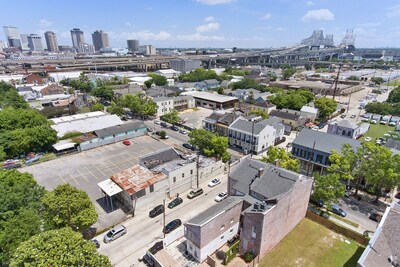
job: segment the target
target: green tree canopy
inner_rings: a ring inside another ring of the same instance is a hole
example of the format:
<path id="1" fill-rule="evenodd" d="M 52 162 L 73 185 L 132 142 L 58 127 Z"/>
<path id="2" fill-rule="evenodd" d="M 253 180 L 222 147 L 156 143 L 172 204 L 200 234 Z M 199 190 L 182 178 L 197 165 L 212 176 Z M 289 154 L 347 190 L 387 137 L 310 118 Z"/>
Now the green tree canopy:
<path id="1" fill-rule="evenodd" d="M 15 87 L 14 86 L 3 81 L 0 81 L 0 109 L 3 109 L 9 107 L 20 109 L 27 109 L 29 106 L 22 96 L 19 95 Z"/>
<path id="2" fill-rule="evenodd" d="M 91 106 L 91 111 L 104 111 L 104 105 L 100 103 L 95 103 L 95 104 Z"/>
<path id="3" fill-rule="evenodd" d="M 219 78 L 215 71 L 213 70 L 207 70 L 203 68 L 198 68 L 188 73 L 181 74 L 179 77 L 179 80 L 183 82 L 198 82 L 210 79 L 217 79 Z"/>
<path id="4" fill-rule="evenodd" d="M 135 94 L 137 95 L 125 95 L 120 98 L 118 102 L 124 107 L 129 108 L 134 114 L 143 118 L 150 116 L 153 116 L 157 111 L 157 104 L 153 102 L 154 101 L 150 98 L 145 96 L 141 96 L 140 94 Z"/>
<path id="5" fill-rule="evenodd" d="M 98 87 L 94 89 L 91 91 L 91 95 L 95 96 L 103 100 L 111 101 L 113 98 L 114 93 L 112 89 L 111 88 L 106 86 L 101 86 L 103 87 Z"/>
<path id="6" fill-rule="evenodd" d="M 158 86 L 163 86 L 168 84 L 167 78 L 164 76 L 153 73 L 147 74 L 153 79 L 151 79 L 154 84 Z"/>
<path id="7" fill-rule="evenodd" d="M 271 102 L 276 105 L 278 109 L 286 108 L 288 109 L 299 110 L 305 105 L 314 99 L 314 95 L 310 91 L 304 90 L 291 90 L 293 91 L 285 92 L 280 92 L 276 94 L 270 98 Z"/>
<path id="8" fill-rule="evenodd" d="M 371 113 L 377 114 L 384 115 L 394 114 L 393 106 L 392 105 L 388 103 L 375 102 L 369 102 L 365 107 L 366 112 Z"/>
<path id="9" fill-rule="evenodd" d="M 385 80 L 381 77 L 372 77 L 371 79 L 371 83 L 372 82 L 379 85 L 380 83 L 381 85 L 384 81 Z"/>
<path id="10" fill-rule="evenodd" d="M 225 73 L 229 75 L 238 76 L 243 76 L 251 74 L 249 70 L 243 70 L 236 68 L 232 68 L 228 67 L 227 69 L 226 67 L 223 73 Z"/>
<path id="11" fill-rule="evenodd" d="M 320 116 L 321 117 L 325 119 L 332 115 L 333 113 L 336 109 L 337 105 L 336 101 L 335 101 L 332 99 L 324 97 L 321 97 L 314 101 L 314 104 L 316 108 L 318 108 Z"/>
<path id="12" fill-rule="evenodd" d="M 293 67 L 289 66 L 287 67 L 285 67 L 282 72 L 282 78 L 285 80 L 287 80 L 296 73 L 296 71 Z"/>
<path id="13" fill-rule="evenodd" d="M 173 124 L 173 125 L 181 121 L 182 121 L 181 117 L 180 117 L 178 112 L 175 110 L 172 111 L 160 117 L 163 121 Z"/>
<path id="14" fill-rule="evenodd" d="M 107 267 L 112 265 L 106 256 L 98 254 L 94 242 L 84 240 L 81 234 L 73 231 L 69 228 L 63 228 L 58 230 L 52 230 L 41 233 L 32 237 L 28 240 L 20 244 L 20 245 L 14 253 L 10 263 L 10 267 L 43 266 L 43 267 L 52 266 L 90 266 Z"/>
<path id="15" fill-rule="evenodd" d="M 359 77 L 354 75 L 350 76 L 346 79 L 348 80 L 357 81 L 359 80 Z"/>
<path id="16" fill-rule="evenodd" d="M 207 156 L 214 156 L 221 159 L 225 162 L 229 160 L 231 155 L 227 152 L 228 146 L 228 140 L 226 137 L 218 136 L 214 134 L 203 129 L 195 129 L 188 134 L 190 138 L 189 143 L 196 146 L 200 151 L 202 153 Z"/>
<path id="17" fill-rule="evenodd" d="M 68 226 L 77 231 L 83 231 L 89 228 L 94 223 L 97 221 L 98 216 L 94 206 L 86 192 L 77 189 L 69 184 L 58 185 L 53 191 L 46 193 L 42 200 L 44 209 L 44 216 L 47 226 L 51 229 L 64 227 Z"/>
<path id="18" fill-rule="evenodd" d="M 400 87 L 396 87 L 398 88 L 393 89 L 389 94 L 387 101 L 389 103 L 400 103 Z"/>
<path id="19" fill-rule="evenodd" d="M 124 110 L 122 106 L 121 105 L 120 106 L 118 101 L 113 101 L 110 106 L 107 107 L 107 112 L 112 113 L 110 114 L 115 114 L 119 116 L 123 115 L 124 114 Z"/>
<path id="20" fill-rule="evenodd" d="M 344 196 L 345 190 L 345 185 L 340 182 L 339 175 L 335 173 L 329 173 L 325 175 L 321 175 L 317 173 L 314 173 L 314 190 L 312 196 L 313 199 L 318 201 L 322 200 L 327 207 L 331 204 L 336 203 L 338 199 Z"/>
<path id="21" fill-rule="evenodd" d="M 269 116 L 265 111 L 261 110 L 254 110 L 249 113 L 257 116 L 261 116 L 264 119 L 268 119 L 269 117 Z"/>
<path id="22" fill-rule="evenodd" d="M 15 170 L 7 170 L 0 168 L 0 265 L 6 265 L 13 253 L 20 243 L 28 239 L 39 232 L 41 228 L 41 221 L 39 215 L 41 208 L 41 199 L 45 193 L 44 188 L 38 185 L 31 174 L 25 173 L 21 173 Z"/>
<path id="23" fill-rule="evenodd" d="M 267 152 L 267 156 L 262 158 L 261 160 L 265 162 L 274 163 L 278 161 L 279 166 L 283 167 L 282 168 L 296 172 L 300 172 L 300 161 L 297 159 L 292 157 L 290 153 L 286 152 L 284 148 L 276 147 L 270 147 Z"/>

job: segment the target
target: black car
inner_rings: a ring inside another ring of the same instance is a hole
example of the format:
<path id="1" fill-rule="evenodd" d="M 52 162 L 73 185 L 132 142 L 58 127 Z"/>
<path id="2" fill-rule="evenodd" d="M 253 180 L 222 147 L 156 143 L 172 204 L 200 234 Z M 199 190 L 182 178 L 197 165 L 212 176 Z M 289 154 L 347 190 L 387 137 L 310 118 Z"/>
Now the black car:
<path id="1" fill-rule="evenodd" d="M 149 212 L 149 217 L 152 218 L 153 218 L 163 213 L 164 211 L 164 207 L 163 205 L 159 205 L 155 207 Z"/>
<path id="2" fill-rule="evenodd" d="M 173 125 L 173 126 L 170 127 L 171 130 L 175 131 L 179 131 L 179 128 Z"/>
<path id="3" fill-rule="evenodd" d="M 320 123 L 318 126 L 319 129 L 323 129 L 326 125 L 326 123 Z"/>
<path id="4" fill-rule="evenodd" d="M 179 197 L 177 197 L 168 204 L 168 208 L 172 209 L 173 208 L 177 206 L 183 202 L 183 199 Z"/>
<path id="5" fill-rule="evenodd" d="M 159 241 L 155 243 L 149 250 L 153 255 L 155 254 L 159 251 L 163 249 L 163 241 Z"/>
<path id="6" fill-rule="evenodd" d="M 183 143 L 182 146 L 193 151 L 197 150 L 196 149 L 196 147 L 195 146 L 188 143 Z"/>
<path id="7" fill-rule="evenodd" d="M 167 234 L 171 232 L 177 228 L 182 224 L 180 219 L 176 219 L 172 221 L 167 224 L 163 230 L 163 232 Z"/>
<path id="8" fill-rule="evenodd" d="M 95 245 L 97 249 L 100 248 L 100 244 L 96 239 L 92 239 L 94 240 L 91 240 Z"/>
<path id="9" fill-rule="evenodd" d="M 165 127 L 165 128 L 169 126 L 164 122 L 162 122 L 160 123 L 161 127 Z"/>

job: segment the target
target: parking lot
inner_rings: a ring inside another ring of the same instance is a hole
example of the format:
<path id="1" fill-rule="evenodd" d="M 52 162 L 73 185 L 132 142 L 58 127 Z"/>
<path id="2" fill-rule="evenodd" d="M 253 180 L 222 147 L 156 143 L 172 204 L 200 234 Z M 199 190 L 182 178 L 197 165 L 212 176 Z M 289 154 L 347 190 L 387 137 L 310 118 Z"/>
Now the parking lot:
<path id="1" fill-rule="evenodd" d="M 21 172 L 27 172 L 32 173 L 39 184 L 50 190 L 63 183 L 68 183 L 86 192 L 94 203 L 99 214 L 99 220 L 100 224 L 109 224 L 116 220 L 119 220 L 126 215 L 120 210 L 115 211 L 113 216 L 105 216 L 111 213 L 103 204 L 102 195 L 97 184 L 105 180 L 114 174 L 138 163 L 139 156 L 140 157 L 171 145 L 171 141 L 158 141 L 148 136 L 142 136 L 131 140 L 131 145 L 125 146 L 120 142 L 71 155 L 67 155 L 47 162 L 22 168 Z"/>
<path id="2" fill-rule="evenodd" d="M 202 124 L 204 119 L 209 116 L 213 113 L 213 110 L 199 107 L 200 108 L 194 109 L 196 110 L 190 109 L 186 110 L 179 113 L 179 116 L 186 121 L 185 125 L 194 128 L 201 129 L 203 128 Z"/>

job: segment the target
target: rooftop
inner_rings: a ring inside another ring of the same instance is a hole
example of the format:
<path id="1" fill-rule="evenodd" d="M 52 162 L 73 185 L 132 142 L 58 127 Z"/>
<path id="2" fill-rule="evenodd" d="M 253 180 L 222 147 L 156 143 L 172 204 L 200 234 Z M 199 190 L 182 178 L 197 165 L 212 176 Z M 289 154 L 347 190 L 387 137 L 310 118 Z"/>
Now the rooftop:
<path id="1" fill-rule="evenodd" d="M 231 196 L 213 206 L 186 222 L 186 224 L 202 226 L 218 216 L 222 215 L 233 207 L 237 205 L 243 201 L 242 197 L 235 196 Z"/>
<path id="2" fill-rule="evenodd" d="M 111 180 L 117 184 L 118 186 L 129 194 L 132 195 L 139 191 L 148 187 L 168 177 L 162 172 L 154 172 L 140 165 L 136 165 L 132 167 L 124 170 L 111 176 Z"/>
<path id="3" fill-rule="evenodd" d="M 357 148 L 361 146 L 360 141 L 337 135 L 329 134 L 305 128 L 304 128 L 293 141 L 292 144 L 310 148 L 314 146 L 314 150 L 324 152 L 330 154 L 332 149 L 340 152 L 343 144 L 350 144 L 353 148 Z M 315 141 L 315 146 L 313 145 Z"/>
<path id="4" fill-rule="evenodd" d="M 298 111 L 298 114 L 295 114 L 290 112 L 286 110 L 285 111 L 281 110 L 273 110 L 268 114 L 271 116 L 275 116 L 279 118 L 289 119 L 290 120 L 297 121 L 300 117 L 300 111 Z"/>
<path id="5" fill-rule="evenodd" d="M 201 92 L 195 91 L 191 91 L 193 92 L 185 92 L 184 95 L 191 95 L 195 98 L 211 101 L 221 103 L 230 101 L 234 101 L 239 100 L 235 97 L 227 96 L 218 94 L 216 93 Z"/>
<path id="6" fill-rule="evenodd" d="M 146 128 L 146 127 L 142 121 L 136 120 L 131 122 L 130 122 L 105 128 L 101 129 L 95 131 L 96 135 L 101 138 L 103 137 L 112 135 L 117 134 L 122 132 L 126 132 L 132 130 L 142 128 Z"/>
<path id="7" fill-rule="evenodd" d="M 242 132 L 244 132 L 255 135 L 259 135 L 261 131 L 263 131 L 266 127 L 270 126 L 272 128 L 266 121 L 267 120 L 263 120 L 256 122 L 254 122 L 254 126 L 253 127 L 253 122 L 242 118 L 238 118 L 237 120 L 232 123 L 229 127 L 229 129 L 236 130 Z"/>
<path id="8" fill-rule="evenodd" d="M 348 120 L 342 120 L 338 122 L 336 121 L 332 122 L 329 124 L 334 124 L 340 127 L 348 128 L 352 129 L 356 129 L 360 127 L 356 124 Z"/>

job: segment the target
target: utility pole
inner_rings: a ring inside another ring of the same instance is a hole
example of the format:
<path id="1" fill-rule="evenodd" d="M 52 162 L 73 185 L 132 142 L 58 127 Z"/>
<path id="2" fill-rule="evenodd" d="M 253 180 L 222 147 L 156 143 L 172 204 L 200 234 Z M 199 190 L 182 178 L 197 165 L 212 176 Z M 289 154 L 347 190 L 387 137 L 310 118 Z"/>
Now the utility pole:
<path id="1" fill-rule="evenodd" d="M 252 143 L 253 145 L 254 133 L 254 119 L 252 119 L 252 132 L 251 136 L 250 145 L 251 159 L 253 156 L 253 147 Z"/>
<path id="2" fill-rule="evenodd" d="M 335 99 L 337 88 L 339 78 L 340 72 L 342 65 L 339 65 L 339 68 L 336 79 L 334 81 L 335 85 L 333 95 L 333 100 Z"/>
<path id="3" fill-rule="evenodd" d="M 196 188 L 199 188 L 199 159 L 200 155 L 198 153 L 196 161 Z"/>
<path id="4" fill-rule="evenodd" d="M 166 203 L 165 197 L 164 195 L 163 205 L 164 209 L 163 214 L 163 236 L 165 239 L 165 230 L 164 232 L 165 227 L 165 223 L 166 217 L 165 213 L 166 211 L 166 207 L 165 209 Z"/>
<path id="5" fill-rule="evenodd" d="M 227 180 L 227 195 L 229 198 L 230 194 L 230 168 L 231 160 L 228 161 L 228 165 Z"/>

